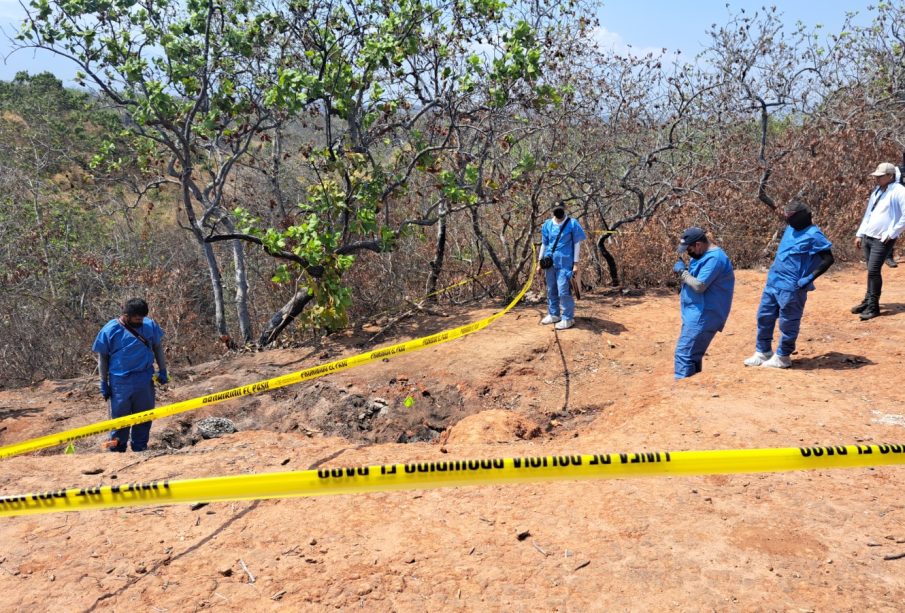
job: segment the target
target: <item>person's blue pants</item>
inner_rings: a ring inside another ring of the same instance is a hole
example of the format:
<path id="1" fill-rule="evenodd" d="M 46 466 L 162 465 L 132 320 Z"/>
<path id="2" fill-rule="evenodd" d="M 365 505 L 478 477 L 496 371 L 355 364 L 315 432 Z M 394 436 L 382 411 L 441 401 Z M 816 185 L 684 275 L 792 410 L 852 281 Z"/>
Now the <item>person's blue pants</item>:
<path id="1" fill-rule="evenodd" d="M 560 317 L 563 319 L 574 319 L 574 311 L 575 303 L 572 294 L 568 276 L 571 271 L 554 267 L 545 270 L 545 279 L 547 288 L 548 312 L 551 316 Z"/>
<path id="2" fill-rule="evenodd" d="M 703 357 L 718 330 L 714 329 L 706 329 L 702 323 L 683 323 L 675 352 L 675 379 L 685 378 L 701 372 Z"/>
<path id="3" fill-rule="evenodd" d="M 794 352 L 808 291 L 804 290 L 789 291 L 781 290 L 766 286 L 763 292 L 761 302 L 757 312 L 757 328 L 756 351 L 763 353 L 771 352 L 775 323 L 779 319 L 780 339 L 776 353 L 786 358 Z"/>
<path id="4" fill-rule="evenodd" d="M 152 409 L 155 405 L 155 392 L 151 376 L 148 372 L 124 377 L 110 376 L 111 394 L 111 418 L 117 418 Z M 111 441 L 116 441 L 115 445 L 111 446 L 110 451 L 125 452 L 131 437 L 131 447 L 134 452 L 143 451 L 147 449 L 151 427 L 151 421 L 118 429 L 112 432 L 110 436 Z"/>

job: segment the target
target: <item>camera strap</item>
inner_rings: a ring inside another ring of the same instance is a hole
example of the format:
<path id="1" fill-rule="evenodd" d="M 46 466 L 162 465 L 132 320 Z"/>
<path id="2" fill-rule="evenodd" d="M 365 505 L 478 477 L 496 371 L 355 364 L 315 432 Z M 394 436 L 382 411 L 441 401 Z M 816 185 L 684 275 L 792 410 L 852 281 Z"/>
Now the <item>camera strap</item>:
<path id="1" fill-rule="evenodd" d="M 555 241 L 553 244 L 549 254 L 545 253 L 545 256 L 549 255 L 552 259 L 552 256 L 555 251 L 559 241 L 564 231 L 567 224 L 571 221 L 571 217 L 567 217 L 563 222 Z"/>
<path id="2" fill-rule="evenodd" d="M 118 322 L 124 329 L 130 333 L 137 339 L 146 347 L 150 349 L 151 347 L 150 342 L 135 329 L 126 322 L 121 318 L 119 318 Z"/>

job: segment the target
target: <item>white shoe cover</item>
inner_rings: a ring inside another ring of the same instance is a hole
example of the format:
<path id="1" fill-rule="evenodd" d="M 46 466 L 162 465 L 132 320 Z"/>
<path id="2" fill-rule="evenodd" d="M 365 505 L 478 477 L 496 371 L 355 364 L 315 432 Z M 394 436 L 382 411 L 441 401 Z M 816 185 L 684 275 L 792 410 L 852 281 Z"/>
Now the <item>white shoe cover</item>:
<path id="1" fill-rule="evenodd" d="M 770 359 L 766 361 L 761 364 L 762 367 L 777 368 L 789 368 L 791 365 L 791 361 L 790 357 L 784 356 L 779 356 L 778 354 L 774 354 Z"/>
<path id="2" fill-rule="evenodd" d="M 756 351 L 752 356 L 744 360 L 744 366 L 759 366 L 768 360 L 773 356 L 772 352 L 763 353 L 758 351 Z"/>

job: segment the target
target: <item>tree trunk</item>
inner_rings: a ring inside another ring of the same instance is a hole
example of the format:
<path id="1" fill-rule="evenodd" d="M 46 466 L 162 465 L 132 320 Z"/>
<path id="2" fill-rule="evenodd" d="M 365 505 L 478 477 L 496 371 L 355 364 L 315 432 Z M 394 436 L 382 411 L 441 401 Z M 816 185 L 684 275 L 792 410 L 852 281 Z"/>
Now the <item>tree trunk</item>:
<path id="1" fill-rule="evenodd" d="M 435 294 L 437 290 L 438 279 L 442 270 L 444 260 L 447 235 L 446 212 L 445 204 L 440 204 L 439 217 L 437 233 L 437 245 L 435 253 L 435 258 L 430 263 L 431 271 L 427 283 L 427 293 L 429 296 L 428 301 L 436 303 L 439 297 Z"/>
<path id="2" fill-rule="evenodd" d="M 203 236 L 198 233 L 196 234 L 206 259 L 210 276 L 214 301 L 215 313 L 215 326 L 217 331 L 221 338 L 229 338 L 228 328 L 226 322 L 223 294 L 222 279 L 218 263 L 212 245 L 203 241 Z"/>
<path id="3" fill-rule="evenodd" d="M 243 344 L 252 342 L 252 327 L 248 307 L 248 288 L 246 262 L 244 254 L 244 244 L 239 240 L 230 241 L 233 257 L 235 273 L 236 292 L 234 300 L 240 332 Z M 224 219 L 228 232 L 233 233 L 235 229 L 230 219 Z"/>
<path id="4" fill-rule="evenodd" d="M 506 268 L 496 252 L 484 235 L 481 229 L 480 220 L 478 213 L 478 207 L 472 207 L 471 211 L 472 215 L 472 225 L 473 231 L 478 241 L 479 247 L 482 252 L 486 251 L 494 265 L 501 274 L 507 287 L 507 297 L 513 297 L 518 291 L 517 279 L 515 275 L 511 276 L 508 274 Z"/>
<path id="5" fill-rule="evenodd" d="M 284 219 L 288 216 L 284 202 L 284 198 L 280 183 L 280 173 L 282 165 L 283 153 L 283 135 L 281 127 L 277 126 L 274 132 L 272 144 L 272 151 L 270 179 L 272 197 L 276 202 Z"/>
<path id="6" fill-rule="evenodd" d="M 235 300 L 235 304 L 240 332 L 244 343 L 250 343 L 252 340 L 252 329 L 248 307 L 248 289 L 246 265 L 244 254 L 244 247 L 240 240 L 233 240 L 232 244 L 235 272 L 236 291 Z"/>
<path id="7" fill-rule="evenodd" d="M 262 347 L 274 342 L 282 331 L 302 312 L 309 301 L 313 298 L 308 292 L 308 287 L 299 289 L 286 305 L 273 315 L 268 323 L 263 330 L 259 338 L 258 344 Z"/>
<path id="8" fill-rule="evenodd" d="M 616 261 L 605 245 L 608 235 L 604 234 L 598 239 L 597 244 L 598 248 L 602 257 L 606 260 L 611 279 L 611 286 L 615 287 L 620 285 L 618 274 L 618 271 Z"/>
<path id="9" fill-rule="evenodd" d="M 192 204 L 191 176 L 192 170 L 190 166 L 185 166 L 180 177 L 182 192 L 183 206 L 189 221 L 191 229 L 203 251 L 208 267 L 214 301 L 216 330 L 221 339 L 228 341 L 229 335 L 226 321 L 223 294 L 222 277 L 212 244 L 205 242 L 204 231 L 197 219 Z"/>

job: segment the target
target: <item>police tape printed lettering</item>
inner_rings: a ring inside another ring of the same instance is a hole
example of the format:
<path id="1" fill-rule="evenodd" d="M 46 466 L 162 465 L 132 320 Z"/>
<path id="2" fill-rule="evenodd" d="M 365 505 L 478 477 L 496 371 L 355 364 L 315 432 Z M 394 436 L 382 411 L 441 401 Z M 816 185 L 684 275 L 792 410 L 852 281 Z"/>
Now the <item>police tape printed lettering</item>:
<path id="1" fill-rule="evenodd" d="M 837 446 L 833 447 L 825 446 L 824 447 L 816 446 L 817 447 L 804 448 L 800 448 L 803 457 L 822 457 L 824 454 L 828 456 L 839 455 L 847 455 L 848 453 L 847 449 L 843 446 Z"/>
<path id="2" fill-rule="evenodd" d="M 661 457 L 659 452 L 648 452 L 646 453 L 620 454 L 620 460 L 622 464 L 648 463 L 665 461 L 666 462 L 670 462 L 670 456 L 669 452 L 664 452 L 664 457 Z"/>
<path id="3" fill-rule="evenodd" d="M 348 468 L 318 469 L 317 474 L 319 479 L 342 478 L 360 476 L 368 476 L 370 473 L 370 467 L 364 466 L 366 467 Z"/>

